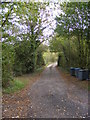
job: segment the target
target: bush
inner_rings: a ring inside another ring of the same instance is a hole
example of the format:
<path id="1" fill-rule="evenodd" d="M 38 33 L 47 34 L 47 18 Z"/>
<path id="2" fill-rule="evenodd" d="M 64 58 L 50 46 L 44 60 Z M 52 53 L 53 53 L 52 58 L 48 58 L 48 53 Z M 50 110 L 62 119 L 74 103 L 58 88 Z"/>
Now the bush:
<path id="1" fill-rule="evenodd" d="M 36 63 L 37 67 L 38 68 L 45 65 L 45 64 L 42 53 L 40 51 L 37 55 L 37 59 Z"/>
<path id="2" fill-rule="evenodd" d="M 35 72 L 33 71 L 37 68 L 35 67 L 42 67 L 40 66 L 44 65 L 44 58 L 43 60 L 41 49 L 38 49 L 38 53 L 37 51 L 34 51 L 36 50 L 31 47 L 33 47 L 30 43 L 30 41 L 22 40 L 24 41 L 21 41 L 15 44 L 15 57 L 14 66 L 14 70 L 15 76 L 21 75 L 26 73 Z"/>
<path id="3" fill-rule="evenodd" d="M 13 46 L 9 44 L 9 45 L 5 43 L 2 43 L 2 86 L 4 87 L 8 86 L 11 80 L 13 80 L 13 70 L 14 56 L 14 50 Z"/>

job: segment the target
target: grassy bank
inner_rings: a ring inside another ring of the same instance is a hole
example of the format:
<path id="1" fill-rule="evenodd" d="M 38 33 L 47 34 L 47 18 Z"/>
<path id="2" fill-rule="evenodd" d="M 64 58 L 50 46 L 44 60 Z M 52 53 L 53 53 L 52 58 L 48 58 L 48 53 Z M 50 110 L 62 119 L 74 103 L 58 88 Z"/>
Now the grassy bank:
<path id="1" fill-rule="evenodd" d="M 59 69 L 63 72 L 67 74 L 71 73 L 70 72 L 70 69 L 67 69 L 60 66 L 60 68 L 58 65 L 58 69 Z"/>
<path id="2" fill-rule="evenodd" d="M 11 81 L 9 87 L 5 88 L 3 88 L 3 93 L 8 94 L 9 94 L 20 91 L 21 90 L 26 87 L 29 83 L 29 82 L 33 80 L 34 76 L 35 78 L 36 76 L 41 74 L 44 69 L 44 67 L 40 68 L 38 68 L 34 73 L 26 74 L 21 76 L 15 77 L 13 81 Z"/>

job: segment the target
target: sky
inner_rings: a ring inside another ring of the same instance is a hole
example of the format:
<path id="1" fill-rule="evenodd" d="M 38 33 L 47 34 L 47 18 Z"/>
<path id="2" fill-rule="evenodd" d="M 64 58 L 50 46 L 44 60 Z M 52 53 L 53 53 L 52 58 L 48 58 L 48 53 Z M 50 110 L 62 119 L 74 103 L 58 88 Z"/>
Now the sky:
<path id="1" fill-rule="evenodd" d="M 46 36 L 48 36 L 52 34 L 54 30 L 52 30 L 56 28 L 56 19 L 55 21 L 56 16 L 58 16 L 61 12 L 59 3 L 58 5 L 57 3 L 55 7 L 54 4 L 55 3 L 50 3 L 50 5 L 46 7 L 46 9 L 48 12 L 50 16 L 48 17 L 48 21 L 53 21 L 51 22 L 52 24 L 44 30 L 45 37 Z"/>

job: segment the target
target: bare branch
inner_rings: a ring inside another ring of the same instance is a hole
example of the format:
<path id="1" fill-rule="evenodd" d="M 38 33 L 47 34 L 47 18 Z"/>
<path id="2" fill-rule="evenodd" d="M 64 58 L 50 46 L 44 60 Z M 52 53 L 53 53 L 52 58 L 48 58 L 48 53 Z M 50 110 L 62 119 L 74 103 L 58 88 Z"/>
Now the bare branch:
<path id="1" fill-rule="evenodd" d="M 13 5 L 12 5 L 10 10 L 7 15 L 5 20 L 3 21 L 2 26 L 3 27 L 8 19 L 8 17 L 9 17 L 11 12 L 13 9 Z"/>

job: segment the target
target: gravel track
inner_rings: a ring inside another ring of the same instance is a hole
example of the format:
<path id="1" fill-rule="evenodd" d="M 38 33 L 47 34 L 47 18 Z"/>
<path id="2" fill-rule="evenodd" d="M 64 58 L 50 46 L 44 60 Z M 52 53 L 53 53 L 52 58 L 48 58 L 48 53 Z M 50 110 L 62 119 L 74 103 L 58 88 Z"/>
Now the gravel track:
<path id="1" fill-rule="evenodd" d="M 28 112 L 27 117 L 30 118 L 30 117 L 37 118 L 83 118 L 87 116 L 88 112 L 88 90 L 84 89 L 82 89 L 78 87 L 74 84 L 69 82 L 69 84 L 63 79 L 59 72 L 56 68 L 54 64 L 54 67 L 52 64 L 52 67 L 48 66 L 42 74 L 41 79 L 36 82 L 32 85 L 28 94 L 31 100 L 31 104 L 28 110 Z"/>

